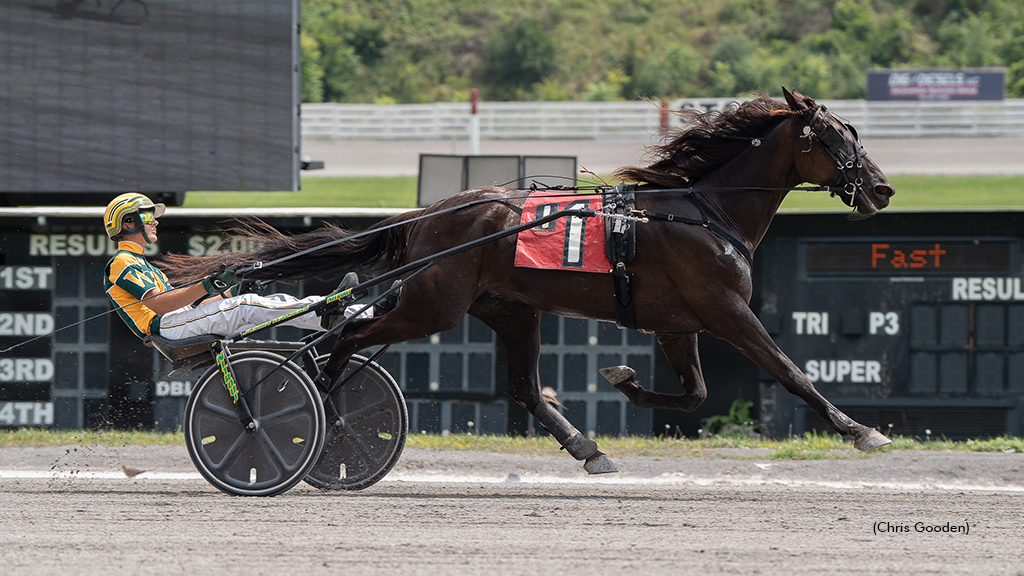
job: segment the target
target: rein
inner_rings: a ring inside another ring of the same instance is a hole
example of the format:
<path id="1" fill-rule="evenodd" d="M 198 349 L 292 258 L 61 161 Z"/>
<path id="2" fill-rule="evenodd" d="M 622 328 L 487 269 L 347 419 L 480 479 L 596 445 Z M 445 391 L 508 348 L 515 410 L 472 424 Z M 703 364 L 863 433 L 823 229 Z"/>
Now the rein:
<path id="1" fill-rule="evenodd" d="M 289 254 L 268 262 L 256 262 L 238 269 L 235 274 L 243 279 L 248 272 L 265 268 L 323 249 L 342 243 L 411 223 L 479 205 L 528 197 L 524 195 L 481 199 L 440 210 L 384 226 L 372 228 Z M 721 228 L 709 220 L 706 226 L 704 222 L 707 218 L 702 206 L 691 193 L 698 192 L 742 191 L 746 190 L 772 192 L 777 191 L 796 191 L 829 192 L 835 195 L 835 190 L 829 186 L 763 187 L 739 186 L 741 187 L 681 188 L 672 188 L 641 190 L 635 190 L 634 194 L 681 193 L 691 195 L 702 214 L 702 220 L 687 223 L 700 224 L 710 229 Z M 560 195 L 556 194 L 551 197 L 572 197 L 577 195 L 578 191 L 591 189 L 587 187 L 569 187 L 557 186 L 542 188 L 533 187 L 529 188 L 518 188 L 517 191 L 532 192 L 539 190 L 546 191 L 565 191 Z M 610 195 L 618 193 L 613 189 L 609 191 L 602 186 L 594 186 L 592 190 L 597 194 Z M 684 218 L 674 217 L 674 221 L 682 222 Z"/>
<path id="2" fill-rule="evenodd" d="M 380 232 L 450 212 L 487 203 L 506 200 L 506 198 L 500 198 L 492 199 L 488 198 L 474 201 L 405 220 L 380 227 L 373 227 L 366 230 L 323 243 L 282 257 L 269 262 L 256 262 L 249 266 L 239 269 L 235 274 L 244 278 L 245 273 L 258 269 L 275 265 L 337 244 Z"/>

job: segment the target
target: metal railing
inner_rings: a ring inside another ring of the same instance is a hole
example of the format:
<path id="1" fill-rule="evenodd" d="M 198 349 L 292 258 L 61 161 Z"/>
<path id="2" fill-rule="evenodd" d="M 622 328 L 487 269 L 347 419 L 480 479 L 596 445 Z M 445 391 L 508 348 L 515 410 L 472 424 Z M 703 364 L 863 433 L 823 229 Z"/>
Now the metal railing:
<path id="1" fill-rule="evenodd" d="M 825 102 L 830 109 L 843 116 L 858 128 L 863 137 L 1011 137 L 1024 138 L 1024 100 L 966 102 L 962 101 L 882 102 L 852 101 L 839 101 Z"/>
<path id="2" fill-rule="evenodd" d="M 660 110 L 646 102 L 582 103 L 569 102 L 491 102 L 480 104 L 480 136 L 485 139 L 646 139 L 659 129 Z M 302 105 L 302 124 L 303 138 L 322 139 L 352 139 L 397 140 L 468 138 L 469 125 L 469 103 L 437 103 L 422 105 L 384 105 L 306 104 Z"/>
<path id="3" fill-rule="evenodd" d="M 510 139 L 648 140 L 659 132 L 662 120 L 661 109 L 653 102 L 484 102 L 479 105 L 481 139 Z M 848 119 L 864 137 L 1024 137 L 1024 100 L 916 102 L 870 102 L 862 100 L 823 101 L 830 109 Z M 302 137 L 308 139 L 339 140 L 444 140 L 469 138 L 469 103 L 442 103 L 415 105 L 373 105 L 325 103 L 302 105 Z M 733 100 L 725 98 L 675 100 L 669 103 L 670 108 L 691 107 L 702 109 L 719 109 Z M 675 125 L 676 119 L 672 117 L 669 125 Z"/>

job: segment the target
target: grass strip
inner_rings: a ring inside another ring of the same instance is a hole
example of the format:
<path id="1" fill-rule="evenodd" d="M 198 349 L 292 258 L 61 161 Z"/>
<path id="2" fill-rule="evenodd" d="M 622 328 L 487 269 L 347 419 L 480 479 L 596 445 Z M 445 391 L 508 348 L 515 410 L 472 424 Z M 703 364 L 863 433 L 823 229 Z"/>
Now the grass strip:
<path id="1" fill-rule="evenodd" d="M 0 429 L 0 448 L 78 445 L 89 446 L 107 446 L 184 445 L 184 437 L 182 433 L 163 433 L 148 431 L 126 430 L 98 430 L 94 431 L 78 430 L 50 430 L 37 428 Z"/>
<path id="2" fill-rule="evenodd" d="M 341 207 L 367 207 L 412 208 L 416 205 L 417 177 L 355 178 L 303 178 L 300 192 L 188 192 L 185 207 L 190 208 Z M 890 205 L 892 209 L 949 208 L 1003 208 L 1024 206 L 1024 176 L 919 176 L 903 175 L 889 178 L 897 192 Z M 840 201 L 822 192 L 796 192 L 789 193 L 782 205 L 781 210 L 824 210 L 840 212 L 850 211 Z"/>
<path id="3" fill-rule="evenodd" d="M 644 436 L 598 438 L 601 449 L 612 456 L 691 457 L 706 455 L 722 449 L 741 449 L 768 451 L 767 458 L 787 460 L 826 459 L 860 457 L 851 442 L 836 435 L 809 433 L 801 436 L 780 440 L 728 437 L 714 437 L 703 439 Z M 183 433 L 162 433 L 142 431 L 53 431 L 41 429 L 22 428 L 0 431 L 0 448 L 81 445 L 119 446 L 138 445 L 184 445 Z M 527 437 L 465 434 L 410 434 L 406 446 L 410 448 L 433 450 L 458 450 L 549 455 L 558 451 L 553 438 L 542 436 Z M 895 436 L 891 446 L 869 454 L 880 454 L 892 449 L 970 452 L 1024 453 L 1024 437 L 1002 437 L 957 441 L 942 439 L 924 439 Z M 742 458 L 743 454 L 730 454 Z"/>
<path id="4" fill-rule="evenodd" d="M 889 178 L 896 191 L 889 208 L 897 210 L 909 210 L 926 208 L 1010 208 L 1024 206 L 1024 176 L 920 176 L 902 175 Z M 841 212 L 851 211 L 837 199 L 829 197 L 828 193 L 795 191 L 790 193 L 781 205 L 780 210 L 823 210 Z"/>
<path id="5" fill-rule="evenodd" d="M 416 206 L 417 192 L 417 177 L 408 177 L 352 178 L 303 178 L 302 189 L 296 192 L 187 192 L 184 208 L 258 208 L 303 207 L 411 208 Z"/>

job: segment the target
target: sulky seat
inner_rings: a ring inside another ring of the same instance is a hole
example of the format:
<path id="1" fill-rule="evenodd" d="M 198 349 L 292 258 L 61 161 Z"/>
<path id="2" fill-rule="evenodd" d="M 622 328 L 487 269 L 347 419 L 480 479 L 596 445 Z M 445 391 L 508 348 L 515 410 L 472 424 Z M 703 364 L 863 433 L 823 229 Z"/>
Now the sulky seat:
<path id="1" fill-rule="evenodd" d="M 208 352 L 212 343 L 223 338 L 222 336 L 209 334 L 174 340 L 157 335 L 149 335 L 144 340 L 145 345 L 156 348 L 162 355 L 173 362 Z"/>
<path id="2" fill-rule="evenodd" d="M 168 375 L 176 375 L 213 364 L 213 357 L 210 353 L 210 346 L 213 342 L 224 339 L 219 335 L 212 334 L 196 336 L 182 339 L 170 339 L 157 335 L 149 335 L 143 341 L 146 346 L 155 348 L 166 358 L 172 362 L 172 368 Z M 270 340 L 254 340 L 244 339 L 228 344 L 233 352 L 252 350 L 268 351 L 286 355 L 302 347 L 309 337 L 300 342 L 289 342 Z"/>

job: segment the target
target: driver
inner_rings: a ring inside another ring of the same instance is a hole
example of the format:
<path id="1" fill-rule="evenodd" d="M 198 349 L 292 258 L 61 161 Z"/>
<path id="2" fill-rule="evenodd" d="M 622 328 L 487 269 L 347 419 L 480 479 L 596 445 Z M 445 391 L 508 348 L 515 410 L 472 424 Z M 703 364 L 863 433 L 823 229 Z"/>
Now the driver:
<path id="1" fill-rule="evenodd" d="M 104 281 L 105 291 L 122 319 L 136 336 L 158 335 L 173 340 L 208 334 L 228 335 L 279 317 L 289 312 L 322 301 L 322 296 L 310 296 L 301 299 L 285 294 L 261 295 L 248 291 L 255 287 L 244 281 L 230 286 L 234 279 L 234 271 L 230 269 L 215 273 L 197 283 L 181 288 L 173 288 L 165 275 L 144 257 L 144 247 L 157 241 L 158 218 L 165 212 L 165 204 L 154 204 L 146 195 L 127 192 L 109 202 L 104 214 L 105 228 L 109 238 L 118 242 L 118 251 L 106 265 Z M 374 308 L 361 305 L 342 306 L 353 299 L 340 300 L 337 307 L 326 311 L 321 318 L 312 313 L 300 315 L 281 324 L 311 330 L 327 330 L 347 317 L 373 318 Z M 358 276 L 353 272 L 346 275 L 333 295 L 358 285 Z M 383 309 L 394 305 L 390 303 L 377 305 L 378 313 L 385 313 Z"/>

